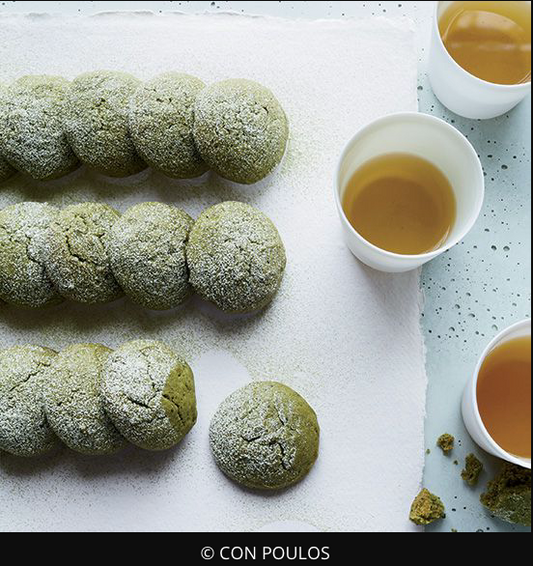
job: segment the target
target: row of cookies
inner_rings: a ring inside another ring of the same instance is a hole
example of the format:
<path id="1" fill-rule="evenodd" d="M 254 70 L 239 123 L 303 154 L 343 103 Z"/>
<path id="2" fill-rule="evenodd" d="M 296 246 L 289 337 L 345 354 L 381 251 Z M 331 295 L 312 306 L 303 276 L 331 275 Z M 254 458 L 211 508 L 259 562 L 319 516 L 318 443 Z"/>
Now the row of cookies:
<path id="1" fill-rule="evenodd" d="M 39 456 L 53 449 L 59 439 L 72 450 L 89 455 L 114 454 L 129 442 L 146 450 L 166 450 L 178 444 L 196 423 L 197 415 L 194 378 L 189 365 L 165 345 L 157 342 L 138 341 L 129 343 L 114 351 L 100 345 L 87 344 L 71 346 L 59 354 L 49 349 L 33 346 L 14 347 L 0 352 L 0 448 L 9 453 L 24 457 Z"/>
<path id="2" fill-rule="evenodd" d="M 36 457 L 51 451 L 61 442 L 76 452 L 92 456 L 112 455 L 130 443 L 148 451 L 168 450 L 179 444 L 197 423 L 197 410 L 194 375 L 188 364 L 163 343 L 152 341 L 133 341 L 114 351 L 101 345 L 85 344 L 72 346 L 59 353 L 46 348 L 33 346 L 14 347 L 0 352 L 0 450 L 22 457 Z M 274 490 L 288 487 L 302 480 L 309 472 L 318 458 L 320 430 L 316 414 L 306 401 L 290 388 L 276 382 L 258 382 L 237 391 L 222 403 L 211 422 L 210 445 L 217 465 L 232 480 L 249 488 Z"/>
<path id="3" fill-rule="evenodd" d="M 41 181 L 58 179 L 74 171 L 82 164 L 106 176 L 121 178 L 137 174 L 149 166 L 169 177 L 180 179 L 195 179 L 211 169 L 222 177 L 240 184 L 254 184 L 267 176 L 280 164 L 285 152 L 289 136 L 289 124 L 283 108 L 272 92 L 256 82 L 241 79 L 223 81 L 207 87 L 200 79 L 184 74 L 170 72 L 144 83 L 129 74 L 110 71 L 98 71 L 81 75 L 71 82 L 61 77 L 45 76 L 25 76 L 8 86 L 0 86 L 0 183 L 19 171 Z"/>
<path id="4" fill-rule="evenodd" d="M 108 205 L 94 203 L 74 205 L 60 210 L 48 204 L 24 203 L 12 206 L 0 211 L 0 299 L 9 304 L 25 307 L 36 308 L 59 303 L 66 299 L 85 304 L 105 304 L 126 295 L 142 307 L 155 310 L 168 310 L 178 307 L 194 292 L 227 313 L 250 313 L 265 307 L 273 300 L 280 287 L 287 262 L 285 248 L 276 227 L 265 214 L 244 203 L 226 202 L 208 209 L 195 221 L 181 209 L 160 203 L 145 203 L 132 208 L 122 215 Z"/>

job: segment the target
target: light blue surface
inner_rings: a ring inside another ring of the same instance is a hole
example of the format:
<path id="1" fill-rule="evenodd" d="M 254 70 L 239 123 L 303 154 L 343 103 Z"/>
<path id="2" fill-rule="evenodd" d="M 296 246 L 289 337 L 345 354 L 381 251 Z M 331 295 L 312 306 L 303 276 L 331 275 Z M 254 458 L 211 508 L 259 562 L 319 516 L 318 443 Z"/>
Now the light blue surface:
<path id="1" fill-rule="evenodd" d="M 460 400 L 464 386 L 474 370 L 478 357 L 492 337 L 506 327 L 531 315 L 531 144 L 531 100 L 527 101 L 509 115 L 493 121 L 475 122 L 458 118 L 441 106 L 432 94 L 427 78 L 427 50 L 433 2 L 278 2 L 269 1 L 213 2 L 207 1 L 179 2 L 109 2 L 7 2 L 0 5 L 2 12 L 54 11 L 92 13 L 104 10 L 177 10 L 190 12 L 230 10 L 290 17 L 316 18 L 356 16 L 409 16 L 417 23 L 420 52 L 420 110 L 451 122 L 471 140 L 480 155 L 487 176 L 487 198 L 481 219 L 467 240 L 424 269 L 423 286 L 426 297 L 424 321 L 428 353 L 427 363 L 429 382 L 426 436 L 431 453 L 427 459 L 425 485 L 442 497 L 448 509 L 448 519 L 432 527 L 432 531 L 518 531 L 523 529 L 509 527 L 487 515 L 479 504 L 479 496 L 484 485 L 500 464 L 473 445 L 464 428 L 460 413 Z M 471 452 L 477 453 L 488 466 L 479 488 L 474 490 L 466 486 L 459 477 L 465 457 Z M 451 458 L 444 457 L 434 444 L 443 432 L 451 432 L 460 442 Z"/>

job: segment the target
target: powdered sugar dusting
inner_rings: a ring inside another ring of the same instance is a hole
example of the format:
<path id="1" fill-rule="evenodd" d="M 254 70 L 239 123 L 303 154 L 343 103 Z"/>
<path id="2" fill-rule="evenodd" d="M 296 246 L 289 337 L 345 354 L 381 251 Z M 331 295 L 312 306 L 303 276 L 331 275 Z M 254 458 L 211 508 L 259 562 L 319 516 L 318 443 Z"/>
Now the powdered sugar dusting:
<path id="1" fill-rule="evenodd" d="M 262 382 L 252 384 L 239 390 L 226 399 L 220 406 L 211 423 L 210 430 L 210 442 L 217 464 L 230 478 L 248 487 L 262 489 L 282 489 L 301 481 L 310 470 L 318 455 L 319 443 L 319 426 L 314 412 L 302 398 L 290 389 L 280 384 L 272 382 Z"/>
<path id="2" fill-rule="evenodd" d="M 65 176 L 80 166 L 78 161 L 65 137 L 64 116 L 68 107 L 67 96 L 70 86 L 68 81 L 62 77 L 48 76 L 24 76 L 16 81 L 7 88 L 1 101 L 3 107 L 0 113 L 0 151 L 15 168 L 39 180 L 52 180 Z"/>
<path id="3" fill-rule="evenodd" d="M 230 313 L 249 313 L 258 311 L 270 303 L 279 290 L 287 263 L 284 245 L 274 224 L 262 213 L 243 203 L 226 202 L 209 209 L 202 214 L 193 227 L 187 247 L 187 257 L 190 273 L 190 280 L 193 287 L 200 296 L 212 302 L 224 311 Z"/>
<path id="4" fill-rule="evenodd" d="M 209 174 L 195 181 L 177 182 L 148 171 L 126 181 L 112 181 L 84 171 L 50 187 L 19 178 L 0 190 L 0 206 L 28 200 L 47 200 L 59 206 L 85 201 L 103 201 L 123 212 L 138 202 L 162 201 L 181 207 L 196 219 L 206 208 L 224 201 L 244 201 L 265 213 L 276 224 L 287 251 L 288 267 L 279 295 L 267 310 L 256 316 L 226 317 L 198 299 L 174 312 L 152 313 L 122 301 L 101 308 L 70 304 L 51 308 L 38 316 L 0 304 L 0 344 L 44 343 L 58 350 L 74 343 L 102 343 L 112 347 L 141 338 L 162 340 L 191 363 L 197 383 L 199 422 L 176 451 L 160 455 L 140 454 L 133 450 L 95 464 L 66 453 L 32 465 L 33 473 L 12 458 L 0 456 L 0 484 L 6 487 L 0 529 L 172 530 L 255 531 L 270 523 L 301 521 L 323 530 L 410 530 L 409 508 L 420 487 L 424 460 L 423 432 L 426 380 L 420 322 L 419 274 L 392 276 L 375 273 L 361 266 L 343 245 L 332 189 L 334 168 L 345 143 L 367 122 L 390 112 L 416 110 L 417 61 L 411 24 L 383 19 L 307 22 L 233 16 L 111 15 L 101 18 L 2 18 L 3 52 L 0 81 L 9 82 L 24 74 L 57 74 L 70 78 L 95 69 L 118 69 L 146 80 L 173 69 L 191 73 L 209 84 L 232 77 L 249 78 L 267 86 L 279 100 L 291 122 L 291 139 L 282 167 L 255 187 L 239 187 Z M 281 381 L 300 393 L 316 411 L 322 429 L 320 458 L 308 477 L 297 486 L 272 498 L 239 489 L 218 470 L 208 447 L 209 424 L 221 401 L 252 379 Z M 198 500 L 209 503 L 198 511 Z"/>

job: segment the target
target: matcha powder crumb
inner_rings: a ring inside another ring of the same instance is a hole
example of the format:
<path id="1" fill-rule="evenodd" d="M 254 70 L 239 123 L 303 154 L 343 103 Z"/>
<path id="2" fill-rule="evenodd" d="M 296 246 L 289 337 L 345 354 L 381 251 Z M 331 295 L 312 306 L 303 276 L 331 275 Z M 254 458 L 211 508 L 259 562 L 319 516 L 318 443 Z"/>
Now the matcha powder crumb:
<path id="1" fill-rule="evenodd" d="M 455 444 L 455 439 L 452 435 L 448 434 L 444 434 L 439 438 L 437 442 L 437 446 L 446 454 L 448 454 L 453 451 Z"/>
<path id="2" fill-rule="evenodd" d="M 416 498 L 412 506 L 410 514 L 410 520 L 417 525 L 422 526 L 427 526 L 439 520 L 446 518 L 446 512 L 445 507 L 440 498 L 434 495 L 426 489 L 423 489 L 421 493 Z"/>
<path id="3" fill-rule="evenodd" d="M 461 476 L 464 481 L 470 486 L 474 487 L 478 484 L 479 480 L 484 468 L 483 464 L 474 454 L 470 454 L 466 460 L 466 464 L 465 468 L 462 472 Z"/>

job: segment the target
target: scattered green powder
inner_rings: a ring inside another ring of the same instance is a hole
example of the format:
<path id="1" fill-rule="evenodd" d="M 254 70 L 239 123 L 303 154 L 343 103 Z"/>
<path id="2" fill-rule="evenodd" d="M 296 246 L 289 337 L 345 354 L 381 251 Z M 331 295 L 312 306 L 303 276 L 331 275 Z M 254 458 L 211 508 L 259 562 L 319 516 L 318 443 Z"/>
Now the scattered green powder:
<path id="1" fill-rule="evenodd" d="M 481 503 L 496 517 L 506 522 L 531 527 L 531 471 L 506 462 L 501 472 L 493 481 L 488 484 L 487 491 L 481 497 Z"/>
<path id="2" fill-rule="evenodd" d="M 455 443 L 455 439 L 452 435 L 448 434 L 444 434 L 439 438 L 437 442 L 437 446 L 442 449 L 442 451 L 446 454 L 450 453 L 454 449 Z"/>
<path id="3" fill-rule="evenodd" d="M 483 464 L 474 454 L 470 454 L 466 459 L 466 466 L 461 475 L 462 479 L 469 485 L 473 487 L 477 485 L 484 468 Z"/>
<path id="4" fill-rule="evenodd" d="M 410 514 L 410 520 L 417 525 L 422 526 L 427 526 L 439 520 L 446 518 L 446 510 L 444 505 L 440 498 L 434 495 L 426 489 L 423 489 L 413 503 Z"/>

